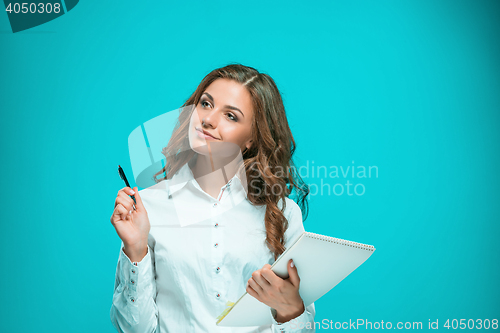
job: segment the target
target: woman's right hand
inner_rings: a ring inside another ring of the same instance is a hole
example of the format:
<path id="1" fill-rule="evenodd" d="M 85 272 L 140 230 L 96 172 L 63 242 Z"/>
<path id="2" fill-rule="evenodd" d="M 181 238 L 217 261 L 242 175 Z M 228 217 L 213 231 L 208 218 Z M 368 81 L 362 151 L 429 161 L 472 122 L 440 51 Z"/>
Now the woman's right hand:
<path id="1" fill-rule="evenodd" d="M 138 262 L 142 260 L 147 253 L 148 239 L 150 228 L 150 224 L 146 209 L 143 204 L 137 186 L 133 190 L 128 187 L 123 187 L 118 193 L 115 203 L 115 208 L 110 220 L 118 235 L 124 243 L 124 250 L 126 254 L 132 262 Z M 137 202 L 135 205 L 136 210 L 133 209 L 134 201 L 129 195 L 134 195 Z"/>

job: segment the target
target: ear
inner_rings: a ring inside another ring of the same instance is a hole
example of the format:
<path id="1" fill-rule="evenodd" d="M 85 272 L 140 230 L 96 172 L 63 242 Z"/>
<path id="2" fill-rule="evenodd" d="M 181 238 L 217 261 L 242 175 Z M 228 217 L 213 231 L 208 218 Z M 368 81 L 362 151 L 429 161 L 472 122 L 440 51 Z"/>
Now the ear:
<path id="1" fill-rule="evenodd" d="M 245 145 L 247 149 L 250 149 L 252 145 L 252 140 L 250 139 Z"/>

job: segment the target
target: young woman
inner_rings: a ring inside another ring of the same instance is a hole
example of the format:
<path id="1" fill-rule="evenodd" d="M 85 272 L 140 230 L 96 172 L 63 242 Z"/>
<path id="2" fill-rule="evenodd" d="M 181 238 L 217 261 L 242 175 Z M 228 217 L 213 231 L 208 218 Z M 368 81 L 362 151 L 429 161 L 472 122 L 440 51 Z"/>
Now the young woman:
<path id="1" fill-rule="evenodd" d="M 288 266 L 289 278 L 283 280 L 270 270 L 270 264 L 304 231 L 302 213 L 307 218 L 307 200 L 308 188 L 295 170 L 292 159 L 295 145 L 278 88 L 271 77 L 252 68 L 237 63 L 214 70 L 206 76 L 192 95 L 184 104 L 177 124 L 167 146 L 162 151 L 167 161 L 165 167 L 154 176 L 156 185 L 140 191 L 126 187 L 118 192 L 111 221 L 122 242 L 116 273 L 114 296 L 110 314 L 113 325 L 121 332 L 310 332 L 305 327 L 313 324 L 315 312 L 314 303 L 306 307 L 298 293 L 300 267 L 295 267 L 292 260 Z M 271 308 L 272 325 L 251 327 L 218 327 L 215 320 L 225 309 L 228 301 L 235 302 L 245 291 Z M 296 196 L 297 203 L 288 197 L 292 194 Z M 136 205 L 129 195 L 135 195 Z"/>

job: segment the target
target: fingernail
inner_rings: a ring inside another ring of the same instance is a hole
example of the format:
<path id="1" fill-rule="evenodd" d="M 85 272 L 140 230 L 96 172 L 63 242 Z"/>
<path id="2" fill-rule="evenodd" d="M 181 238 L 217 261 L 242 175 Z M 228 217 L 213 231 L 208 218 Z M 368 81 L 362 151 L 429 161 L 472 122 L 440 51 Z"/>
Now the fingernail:
<path id="1" fill-rule="evenodd" d="M 292 259 L 290 266 L 293 268 L 294 267 L 294 263 Z"/>
<path id="2" fill-rule="evenodd" d="M 130 190 L 130 194 L 132 194 L 132 195 L 136 193 L 134 192 L 136 191 Z"/>

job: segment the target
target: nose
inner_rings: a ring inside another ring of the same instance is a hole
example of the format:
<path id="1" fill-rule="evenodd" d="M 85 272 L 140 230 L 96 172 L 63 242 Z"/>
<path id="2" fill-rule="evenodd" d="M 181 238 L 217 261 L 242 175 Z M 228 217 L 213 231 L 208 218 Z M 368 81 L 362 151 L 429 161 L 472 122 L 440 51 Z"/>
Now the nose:
<path id="1" fill-rule="evenodd" d="M 206 111 L 202 111 L 200 114 L 200 121 L 203 127 L 208 128 L 213 128 L 217 127 L 218 121 L 218 112 L 214 109 Z"/>

